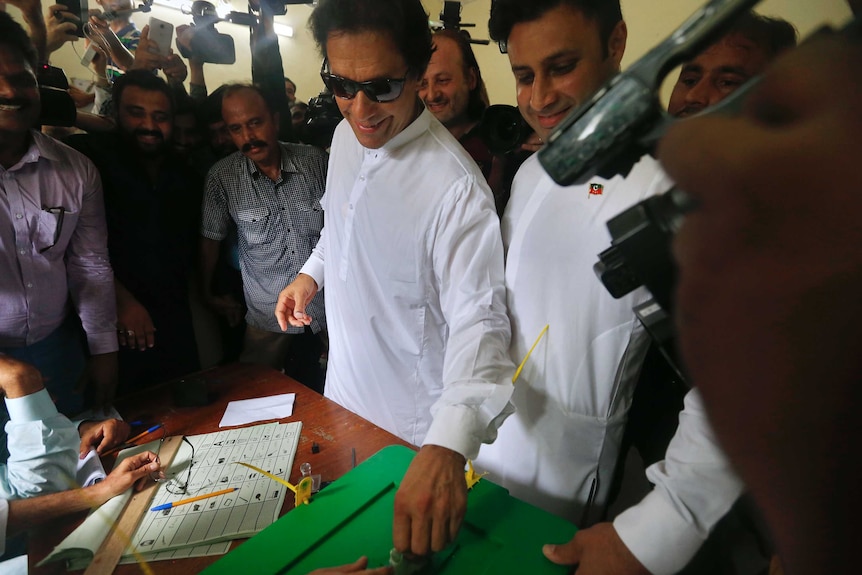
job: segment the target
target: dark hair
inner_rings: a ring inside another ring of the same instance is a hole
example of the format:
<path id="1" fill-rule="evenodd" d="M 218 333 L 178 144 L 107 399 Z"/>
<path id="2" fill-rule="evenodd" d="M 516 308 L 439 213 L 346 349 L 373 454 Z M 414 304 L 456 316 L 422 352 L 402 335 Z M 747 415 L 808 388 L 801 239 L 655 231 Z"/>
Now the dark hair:
<path id="1" fill-rule="evenodd" d="M 428 16 L 419 0 L 321 0 L 309 18 L 309 26 L 322 55 L 326 57 L 326 45 L 330 34 L 334 32 L 350 33 L 379 32 L 389 36 L 408 65 L 408 74 L 420 79 L 424 73 L 432 54 L 431 32 L 428 23 Z"/>
<path id="2" fill-rule="evenodd" d="M 766 51 L 770 58 L 789 48 L 795 47 L 797 42 L 797 32 L 793 25 L 783 19 L 766 17 L 749 10 L 738 18 L 725 36 L 737 34 L 753 42 Z"/>
<path id="3" fill-rule="evenodd" d="M 491 10 L 489 24 L 489 33 L 491 38 L 498 43 L 504 44 L 508 39 L 513 27 L 517 24 L 536 20 L 540 18 L 547 12 L 560 6 L 567 5 L 582 12 L 585 17 L 597 22 L 604 56 L 608 56 L 608 46 L 611 34 L 616 26 L 622 19 L 622 15 L 619 0 L 493 0 Z"/>
<path id="4" fill-rule="evenodd" d="M 275 107 L 266 94 L 259 86 L 247 83 L 231 83 L 223 86 L 223 91 L 221 97 L 222 100 L 228 96 L 236 94 L 242 91 L 249 90 L 259 95 L 262 99 L 269 113 L 273 114 L 276 108 Z"/>
<path id="5" fill-rule="evenodd" d="M 0 12 L 0 44 L 18 52 L 30 66 L 35 75 L 38 63 L 38 54 L 29 36 L 22 26 L 17 22 L 6 12 Z"/>
<path id="6" fill-rule="evenodd" d="M 223 84 L 217 88 L 206 97 L 203 104 L 203 114 L 205 122 L 208 125 L 223 121 L 222 112 L 222 101 L 224 92 L 228 84 Z"/>
<path id="7" fill-rule="evenodd" d="M 283 78 L 285 82 L 292 84 L 294 87 L 295 88 L 297 87 L 296 83 L 286 76 L 283 77 Z"/>
<path id="8" fill-rule="evenodd" d="M 170 104 L 172 116 L 176 107 L 173 92 L 165 80 L 147 70 L 139 69 L 127 71 L 114 82 L 112 90 L 112 96 L 115 112 L 119 112 L 123 93 L 128 87 L 137 87 L 145 91 L 149 91 L 160 92 L 166 95 Z"/>
<path id="9" fill-rule="evenodd" d="M 470 91 L 466 113 L 469 120 L 479 120 L 489 104 L 489 99 L 479 66 L 469 41 L 469 37 L 462 31 L 450 29 L 443 29 L 434 33 L 433 40 L 441 37 L 450 39 L 456 43 L 461 54 L 464 74 L 466 76 L 473 70 L 477 79 L 476 86 Z"/>

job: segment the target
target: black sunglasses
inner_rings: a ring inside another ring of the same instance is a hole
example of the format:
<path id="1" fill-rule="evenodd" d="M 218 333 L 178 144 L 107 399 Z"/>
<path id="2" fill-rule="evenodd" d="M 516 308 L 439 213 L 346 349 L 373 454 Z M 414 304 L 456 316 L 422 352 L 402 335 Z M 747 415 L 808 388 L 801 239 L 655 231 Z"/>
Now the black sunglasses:
<path id="1" fill-rule="evenodd" d="M 403 90 L 404 84 L 407 78 L 383 78 L 360 82 L 334 75 L 326 71 L 328 62 L 325 58 L 322 65 L 320 75 L 327 88 L 336 96 L 343 99 L 353 99 L 360 90 L 373 102 L 390 102 L 399 98 Z"/>

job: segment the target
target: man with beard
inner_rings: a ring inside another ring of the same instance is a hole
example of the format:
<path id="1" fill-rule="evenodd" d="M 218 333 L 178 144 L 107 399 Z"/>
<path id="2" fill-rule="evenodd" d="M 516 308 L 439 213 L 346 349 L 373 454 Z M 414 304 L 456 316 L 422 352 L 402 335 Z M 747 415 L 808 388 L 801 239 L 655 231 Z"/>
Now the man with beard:
<path id="1" fill-rule="evenodd" d="M 487 92 L 477 61 L 467 37 L 458 31 L 446 29 L 434 33 L 434 51 L 417 92 L 427 108 L 450 132 L 461 144 L 479 166 L 493 193 L 497 212 L 501 216 L 508 200 L 512 181 L 519 166 L 529 154 L 519 149 L 505 154 L 492 152 L 483 133 L 482 120 L 489 103 Z"/>
<path id="2" fill-rule="evenodd" d="M 259 89 L 250 85 L 230 85 L 223 92 L 222 115 L 233 142 L 239 150 L 216 164 L 208 175 L 201 229 L 201 268 L 205 299 L 212 307 L 225 316 L 234 313 L 239 303 L 229 295 L 215 296 L 210 287 L 221 243 L 233 227 L 237 229 L 239 254 L 247 311 L 247 326 L 240 361 L 264 364 L 285 372 L 321 392 L 317 374 L 317 366 L 322 347 L 319 334 L 324 325 L 323 294 L 318 294 L 310 303 L 314 320 L 309 326 L 289 328 L 286 333 L 281 331 L 273 313 L 280 290 L 293 280 L 317 243 L 323 223 L 323 213 L 320 202 L 325 187 L 327 154 L 316 147 L 278 142 L 279 119 Z"/>
<path id="3" fill-rule="evenodd" d="M 90 354 L 88 370 L 98 404 L 109 402 L 117 382 L 117 343 L 112 272 L 108 259 L 105 220 L 101 184 L 95 167 L 82 155 L 32 129 L 39 117 L 40 100 L 35 73 L 37 54 L 25 31 L 9 16 L 0 13 L 0 188 L 0 294 L 0 352 L 37 366 L 47 378 L 47 386 L 61 412 L 72 415 L 84 408 L 83 396 L 74 390 L 86 364 L 75 312 L 82 324 Z"/>
<path id="4" fill-rule="evenodd" d="M 120 367 L 121 384 L 129 389 L 176 377 L 197 369 L 199 365 L 188 295 L 189 270 L 192 262 L 202 185 L 199 177 L 171 152 L 172 119 L 174 111 L 171 91 L 165 81 L 144 70 L 131 70 L 114 84 L 117 129 L 112 133 L 74 136 L 68 142 L 89 157 L 96 165 L 103 179 L 109 234 L 109 249 L 115 272 L 119 341 L 121 346 Z"/>

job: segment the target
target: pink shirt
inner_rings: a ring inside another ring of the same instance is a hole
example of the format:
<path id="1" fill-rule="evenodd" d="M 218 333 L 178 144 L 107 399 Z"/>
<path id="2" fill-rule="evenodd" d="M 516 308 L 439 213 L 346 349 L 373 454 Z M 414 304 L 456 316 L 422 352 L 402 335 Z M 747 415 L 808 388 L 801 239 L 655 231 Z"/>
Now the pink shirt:
<path id="1" fill-rule="evenodd" d="M 101 182 L 97 170 L 85 156 L 38 132 L 31 130 L 32 140 L 30 147 L 18 163 L 7 170 L 0 166 L 0 304 L 0 346 L 19 347 L 33 344 L 45 338 L 60 326 L 67 314 L 74 308 L 81 319 L 91 354 L 111 353 L 118 349 L 116 330 L 116 306 L 112 271 L 108 257 L 106 224 Z"/>

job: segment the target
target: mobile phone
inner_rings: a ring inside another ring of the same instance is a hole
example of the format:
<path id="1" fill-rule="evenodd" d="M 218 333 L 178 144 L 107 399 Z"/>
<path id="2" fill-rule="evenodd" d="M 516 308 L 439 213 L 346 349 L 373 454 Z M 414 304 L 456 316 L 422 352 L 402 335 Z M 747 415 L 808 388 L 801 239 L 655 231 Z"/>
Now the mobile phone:
<path id="1" fill-rule="evenodd" d="M 75 32 L 75 35 L 83 38 L 85 35 L 83 31 L 83 24 L 89 20 L 89 11 L 88 0 L 65 0 L 61 3 L 66 6 L 68 12 L 79 18 Z"/>
<path id="2" fill-rule="evenodd" d="M 149 39 L 155 42 L 159 48 L 158 52 L 161 56 L 165 57 L 169 56 L 173 33 L 173 25 L 167 22 L 151 16 L 149 23 Z"/>

